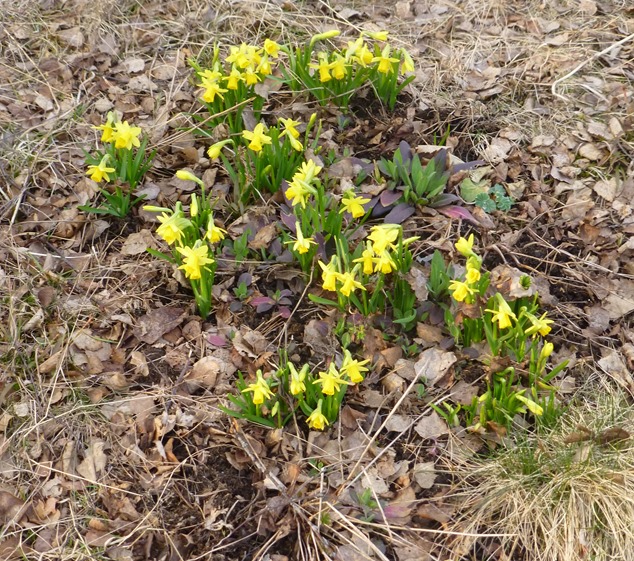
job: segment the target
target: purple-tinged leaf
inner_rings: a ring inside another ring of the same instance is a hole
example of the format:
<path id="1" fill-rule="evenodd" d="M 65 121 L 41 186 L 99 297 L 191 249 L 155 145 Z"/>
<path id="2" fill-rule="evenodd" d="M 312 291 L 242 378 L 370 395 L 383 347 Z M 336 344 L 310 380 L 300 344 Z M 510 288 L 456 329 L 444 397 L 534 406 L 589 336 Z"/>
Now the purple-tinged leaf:
<path id="1" fill-rule="evenodd" d="M 453 219 L 460 219 L 465 220 L 475 225 L 479 225 L 479 223 L 467 209 L 461 206 L 453 205 L 436 209 L 441 213 Z"/>
<path id="2" fill-rule="evenodd" d="M 220 335 L 213 335 L 209 334 L 207 338 L 207 342 L 211 345 L 218 347 L 223 347 L 227 345 L 227 341 L 224 336 Z"/>
<path id="3" fill-rule="evenodd" d="M 475 160 L 468 162 L 462 163 L 452 166 L 452 173 L 456 173 L 462 171 L 466 171 L 471 170 L 479 166 L 486 164 L 485 160 Z"/>
<path id="4" fill-rule="evenodd" d="M 277 302 L 278 306 L 288 306 L 292 304 L 292 301 L 288 298 L 282 297 L 284 298 L 280 298 Z"/>
<path id="5" fill-rule="evenodd" d="M 295 222 L 296 224 L 297 218 L 292 214 L 281 213 L 280 216 L 282 223 L 293 233 L 297 232 L 296 231 Z"/>
<path id="6" fill-rule="evenodd" d="M 273 304 L 266 303 L 262 303 L 256 307 L 256 312 L 259 313 L 264 313 L 272 309 L 273 308 Z"/>
<path id="7" fill-rule="evenodd" d="M 286 319 L 290 318 L 291 314 L 291 310 L 287 307 L 283 306 L 279 306 L 278 311 L 279 315 L 284 319 Z"/>
<path id="8" fill-rule="evenodd" d="M 406 141 L 402 140 L 399 144 L 399 148 L 402 160 L 404 164 L 408 163 L 412 160 L 413 156 L 412 151 L 410 145 Z"/>
<path id="9" fill-rule="evenodd" d="M 252 281 L 252 276 L 249 272 L 244 272 L 239 276 L 238 281 L 238 285 L 244 283 L 247 287 L 251 285 Z"/>
<path id="10" fill-rule="evenodd" d="M 385 207 L 389 207 L 401 198 L 403 194 L 399 191 L 388 191 L 386 190 L 381 193 L 379 197 L 380 204 Z"/>
<path id="11" fill-rule="evenodd" d="M 444 207 L 449 205 L 460 201 L 459 197 L 453 194 L 446 193 L 442 193 L 435 198 L 428 206 L 432 208 L 437 208 Z"/>
<path id="12" fill-rule="evenodd" d="M 259 306 L 267 304 L 271 306 L 276 302 L 271 298 L 267 296 L 260 296 L 252 298 L 248 303 L 254 307 L 259 307 Z"/>
<path id="13" fill-rule="evenodd" d="M 415 213 L 415 208 L 405 203 L 401 203 L 394 207 L 385 217 L 385 222 L 392 224 L 401 224 L 408 218 Z"/>
<path id="14" fill-rule="evenodd" d="M 279 296 L 281 297 L 285 297 L 292 296 L 293 294 L 293 292 L 289 289 L 284 289 L 279 292 Z M 278 301 L 280 301 L 279 299 Z"/>

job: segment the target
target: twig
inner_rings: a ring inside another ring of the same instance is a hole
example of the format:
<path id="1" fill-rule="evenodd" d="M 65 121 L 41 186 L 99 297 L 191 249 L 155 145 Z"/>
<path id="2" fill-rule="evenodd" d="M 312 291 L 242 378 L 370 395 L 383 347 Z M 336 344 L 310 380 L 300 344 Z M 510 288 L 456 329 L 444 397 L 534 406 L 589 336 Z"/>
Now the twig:
<path id="1" fill-rule="evenodd" d="M 634 38 L 634 33 L 633 33 L 610 45 L 610 46 L 595 54 L 581 63 L 571 71 L 562 77 L 554 81 L 551 87 L 551 91 L 553 95 L 565 101 L 569 101 L 567 97 L 556 92 L 557 85 L 573 76 L 586 65 L 607 53 L 613 49 L 626 43 Z"/>

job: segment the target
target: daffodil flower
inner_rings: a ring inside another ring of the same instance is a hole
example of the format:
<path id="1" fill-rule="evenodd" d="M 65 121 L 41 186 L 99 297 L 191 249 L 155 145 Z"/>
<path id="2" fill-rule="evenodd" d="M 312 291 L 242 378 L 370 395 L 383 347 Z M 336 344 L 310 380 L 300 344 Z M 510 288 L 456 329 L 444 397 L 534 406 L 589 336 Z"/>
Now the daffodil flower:
<path id="1" fill-rule="evenodd" d="M 247 86 L 255 85 L 256 84 L 260 82 L 261 80 L 260 76 L 255 72 L 249 68 L 246 68 L 244 74 L 244 80 Z"/>
<path id="2" fill-rule="evenodd" d="M 471 267 L 470 269 L 468 266 L 467 271 L 465 276 L 466 278 L 466 282 L 470 285 L 472 285 L 476 283 L 480 280 L 481 276 L 481 274 L 479 270 L 475 268 Z"/>
<path id="3" fill-rule="evenodd" d="M 293 364 L 289 361 L 288 365 L 291 377 L 290 388 L 289 388 L 292 395 L 299 395 L 306 391 L 305 380 L 309 370 L 309 367 L 306 363 L 299 372 L 298 372 Z"/>
<path id="4" fill-rule="evenodd" d="M 364 32 L 363 34 L 370 36 L 372 39 L 380 41 L 387 41 L 388 39 L 389 32 L 387 31 L 382 31 L 378 32 Z"/>
<path id="5" fill-rule="evenodd" d="M 214 260 L 208 257 L 208 246 L 199 240 L 198 239 L 193 247 L 177 247 L 176 250 L 184 256 L 183 265 L 179 266 L 178 268 L 183 270 L 187 278 L 193 280 L 197 280 L 201 279 L 201 269 L 207 265 L 213 264 Z"/>
<path id="6" fill-rule="evenodd" d="M 324 395 L 333 395 L 340 390 L 341 385 L 351 385 L 352 382 L 343 379 L 341 373 L 336 368 L 333 362 L 331 362 L 327 372 L 319 372 L 319 380 L 315 380 L 312 384 L 321 385 L 321 390 Z"/>
<path id="7" fill-rule="evenodd" d="M 338 291 L 345 297 L 349 297 L 351 293 L 355 291 L 355 289 L 366 290 L 365 286 L 364 286 L 359 282 L 355 278 L 359 265 L 356 265 L 354 269 L 350 272 L 346 272 L 338 275 L 338 280 L 342 285 Z"/>
<path id="8" fill-rule="evenodd" d="M 548 335 L 552 329 L 550 326 L 554 321 L 546 318 L 547 313 L 545 313 L 539 318 L 537 318 L 533 315 L 525 311 L 524 314 L 530 321 L 532 325 L 528 329 L 524 330 L 526 335 L 533 335 L 537 333 L 544 337 Z"/>
<path id="9" fill-rule="evenodd" d="M 328 265 L 327 265 L 320 261 L 318 263 L 322 271 L 322 279 L 323 283 L 322 286 L 324 290 L 332 291 L 332 292 L 336 291 L 336 282 L 338 278 L 339 274 L 336 267 L 336 258 L 337 257 L 333 256 L 330 261 Z"/>
<path id="10" fill-rule="evenodd" d="M 327 418 L 323 415 L 321 411 L 322 405 L 322 400 L 320 399 L 316 407 L 307 419 L 307 422 L 310 428 L 313 428 L 317 430 L 322 430 L 329 424 Z"/>
<path id="11" fill-rule="evenodd" d="M 226 82 L 226 86 L 228 90 L 232 90 L 234 91 L 238 89 L 240 82 L 244 80 L 243 75 L 237 67 L 233 66 L 231 72 L 224 78 Z"/>
<path id="12" fill-rule="evenodd" d="M 296 121 L 291 118 L 281 118 L 277 121 L 283 124 L 284 130 L 280 135 L 280 137 L 287 135 L 291 136 L 294 138 L 298 138 L 300 134 L 296 127 L 302 124 L 300 121 Z"/>
<path id="13" fill-rule="evenodd" d="M 497 309 L 486 309 L 485 311 L 493 314 L 492 321 L 497 322 L 500 329 L 510 328 L 512 324 L 511 319 L 516 321 L 517 317 L 501 294 L 496 293 Z"/>
<path id="14" fill-rule="evenodd" d="M 294 178 L 289 184 L 288 188 L 285 191 L 286 198 L 290 200 L 293 207 L 300 203 L 302 208 L 306 208 L 306 204 L 309 196 L 316 193 L 316 190 L 309 185 L 304 181 Z"/>
<path id="15" fill-rule="evenodd" d="M 274 58 L 277 58 L 280 47 L 279 44 L 269 38 L 265 39 L 263 47 L 265 52 L 270 56 Z"/>
<path id="16" fill-rule="evenodd" d="M 473 289 L 469 287 L 466 283 L 456 280 L 452 280 L 450 283 L 448 288 L 452 291 L 452 296 L 456 301 L 461 302 L 465 300 L 469 296 L 474 293 Z"/>
<path id="17" fill-rule="evenodd" d="M 310 68 L 318 69 L 319 75 L 319 79 L 321 83 L 325 83 L 332 80 L 332 76 L 330 72 L 332 66 L 328 59 L 327 54 L 322 52 L 318 56 L 318 64 L 310 64 Z"/>
<path id="18" fill-rule="evenodd" d="M 251 57 L 249 54 L 249 50 L 248 46 L 243 42 L 239 47 L 233 46 L 230 47 L 230 53 L 225 60 L 231 64 L 235 64 L 239 68 L 243 69 L 247 67 L 251 64 Z"/>
<path id="19" fill-rule="evenodd" d="M 108 167 L 107 163 L 110 158 L 109 154 L 105 154 L 98 165 L 89 165 L 86 174 L 94 181 L 98 183 L 104 180 L 109 183 L 110 178 L 109 174 L 116 172 L 116 168 Z"/>
<path id="20" fill-rule="evenodd" d="M 285 243 L 289 244 L 293 244 L 293 248 L 297 253 L 302 254 L 307 253 L 310 249 L 311 244 L 313 245 L 317 245 L 315 241 L 311 238 L 305 238 L 303 235 L 300 224 L 297 220 L 295 224 L 296 228 L 296 234 L 297 238 L 296 241 L 291 240 Z"/>
<path id="21" fill-rule="evenodd" d="M 415 69 L 414 61 L 410 55 L 405 49 L 401 49 L 401 53 L 402 61 L 400 69 L 401 74 L 414 73 Z"/>
<path id="22" fill-rule="evenodd" d="M 245 130 L 243 131 L 242 136 L 246 139 L 250 141 L 248 148 L 256 152 L 261 152 L 263 145 L 271 145 L 271 137 L 265 134 L 265 128 L 262 123 L 258 123 L 255 127 L 253 131 Z"/>
<path id="23" fill-rule="evenodd" d="M 342 80 L 346 77 L 347 73 L 347 67 L 345 58 L 337 54 L 334 61 L 330 65 L 332 76 L 337 80 Z"/>
<path id="24" fill-rule="evenodd" d="M 298 171 L 294 174 L 293 179 L 297 178 L 309 184 L 315 179 L 322 169 L 322 167 L 317 165 L 311 158 L 307 162 L 303 162 L 300 167 Z"/>
<path id="25" fill-rule="evenodd" d="M 221 228 L 216 226 L 214 220 L 213 215 L 210 215 L 206 232 L 206 237 L 209 242 L 213 244 L 223 240 L 227 231 Z"/>
<path id="26" fill-rule="evenodd" d="M 207 153 L 209 157 L 213 160 L 217 159 L 220 155 L 224 146 L 233 142 L 234 141 L 230 140 L 225 140 L 217 142 L 209 147 Z"/>
<path id="27" fill-rule="evenodd" d="M 252 399 L 253 405 L 262 405 L 266 399 L 272 398 L 274 394 L 271 390 L 267 381 L 263 377 L 261 369 L 256 371 L 256 382 L 249 385 L 242 390 L 242 393 L 246 393 L 250 392 L 253 393 Z"/>
<path id="28" fill-rule="evenodd" d="M 351 214 L 354 219 L 359 218 L 365 215 L 366 211 L 363 205 L 369 203 L 371 199 L 369 199 L 359 196 L 355 196 L 354 191 L 350 190 L 345 192 L 341 201 L 342 209 L 338 212 L 342 213 L 347 212 Z"/>
<path id="29" fill-rule="evenodd" d="M 363 267 L 363 273 L 370 276 L 374 271 L 374 261 L 375 255 L 374 251 L 370 242 L 366 242 L 366 249 L 362 252 L 362 256 L 358 258 L 353 260 L 354 263 L 361 263 Z"/>
<path id="30" fill-rule="evenodd" d="M 202 187 L 204 187 L 204 184 L 202 180 L 196 176 L 191 172 L 187 170 L 178 170 L 175 175 L 179 179 L 186 181 L 192 181 L 198 184 Z"/>
<path id="31" fill-rule="evenodd" d="M 349 350 L 345 348 L 344 353 L 344 359 L 341 368 L 341 372 L 347 376 L 353 384 L 357 384 L 363 381 L 364 377 L 363 373 L 370 370 L 363 365 L 370 363 L 369 359 L 360 361 L 353 359 Z"/>
<path id="32" fill-rule="evenodd" d="M 380 254 L 376 257 L 372 259 L 375 264 L 374 272 L 380 272 L 383 274 L 388 274 L 397 268 L 397 267 L 389 251 L 385 250 Z"/>
<path id="33" fill-rule="evenodd" d="M 138 137 L 141 133 L 141 128 L 129 125 L 128 121 L 124 121 L 115 124 L 112 136 L 115 144 L 115 148 L 120 149 L 126 149 L 131 150 L 133 146 L 136 147 L 140 147 L 140 141 Z"/>
<path id="34" fill-rule="evenodd" d="M 474 236 L 472 233 L 467 240 L 463 237 L 460 237 L 456 243 L 455 242 L 455 247 L 458 252 L 465 257 L 468 258 L 474 254 L 473 249 L 474 240 Z"/>
<path id="35" fill-rule="evenodd" d="M 201 97 L 204 102 L 209 103 L 213 103 L 216 97 L 217 96 L 224 100 L 224 98 L 222 94 L 227 92 L 228 90 L 220 87 L 220 85 L 216 82 L 208 82 L 208 83 L 203 80 L 203 84 L 200 85 L 206 89 Z"/>
<path id="36" fill-rule="evenodd" d="M 116 118 L 114 112 L 108 112 L 107 117 L 106 123 L 92 128 L 102 131 L 101 142 L 106 143 L 111 143 L 114 139 L 114 127 Z"/>
<path id="37" fill-rule="evenodd" d="M 162 224 L 157 229 L 157 233 L 169 246 L 176 242 L 180 242 L 184 234 L 184 230 L 192 225 L 190 221 L 185 218 L 181 210 L 178 210 L 170 215 L 164 212 L 158 217 L 158 221 Z"/>
<path id="38" fill-rule="evenodd" d="M 393 65 L 395 63 L 399 63 L 401 59 L 390 57 L 390 46 L 386 45 L 383 49 L 380 56 L 376 57 L 373 57 L 372 62 L 378 62 L 377 71 L 384 74 L 390 73 L 394 70 Z"/>
<path id="39" fill-rule="evenodd" d="M 389 246 L 393 246 L 398 238 L 401 228 L 399 225 L 391 224 L 381 224 L 383 225 L 374 226 L 371 231 L 367 238 L 373 242 L 373 248 L 376 254 L 379 255 L 383 253 Z"/>

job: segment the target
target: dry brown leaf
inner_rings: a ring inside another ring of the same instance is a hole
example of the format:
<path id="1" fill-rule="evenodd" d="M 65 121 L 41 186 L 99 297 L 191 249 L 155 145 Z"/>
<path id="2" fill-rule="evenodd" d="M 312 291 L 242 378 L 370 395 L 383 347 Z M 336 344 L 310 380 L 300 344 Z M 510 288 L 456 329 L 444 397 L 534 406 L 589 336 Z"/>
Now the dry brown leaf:
<path id="1" fill-rule="evenodd" d="M 446 351 L 436 347 L 432 347 L 424 351 L 419 355 L 419 359 L 415 364 L 415 370 L 417 375 L 420 379 L 424 379 L 427 386 L 433 386 L 443 379 L 451 367 L 457 360 L 457 358 L 454 353 Z"/>
<path id="2" fill-rule="evenodd" d="M 77 467 L 77 472 L 87 480 L 94 483 L 98 483 L 100 479 L 100 476 L 107 464 L 107 457 L 104 451 L 106 445 L 105 441 L 98 439 L 94 439 L 85 451 L 85 458 Z"/>
<path id="3" fill-rule="evenodd" d="M 25 501 L 4 490 L 0 490 L 0 525 L 7 525 L 13 522 L 18 522 L 25 512 L 27 506 Z"/>
<path id="4" fill-rule="evenodd" d="M 436 478 L 435 463 L 433 462 L 416 463 L 412 470 L 413 477 L 417 484 L 423 489 L 430 489 L 434 485 Z"/>
<path id="5" fill-rule="evenodd" d="M 150 230 L 142 229 L 141 231 L 130 234 L 121 247 L 121 254 L 130 256 L 135 255 L 139 255 L 145 252 L 148 248 L 157 249 L 157 244 Z"/>
<path id="6" fill-rule="evenodd" d="M 449 428 L 446 422 L 434 411 L 430 414 L 424 417 L 415 425 L 414 429 L 423 439 L 435 439 L 444 434 L 449 433 Z"/>
<path id="7" fill-rule="evenodd" d="M 136 327 L 134 329 L 134 335 L 140 340 L 148 344 L 154 344 L 166 333 L 170 331 L 182 323 L 187 316 L 187 311 L 182 308 L 165 306 L 155 309 L 138 319 Z"/>

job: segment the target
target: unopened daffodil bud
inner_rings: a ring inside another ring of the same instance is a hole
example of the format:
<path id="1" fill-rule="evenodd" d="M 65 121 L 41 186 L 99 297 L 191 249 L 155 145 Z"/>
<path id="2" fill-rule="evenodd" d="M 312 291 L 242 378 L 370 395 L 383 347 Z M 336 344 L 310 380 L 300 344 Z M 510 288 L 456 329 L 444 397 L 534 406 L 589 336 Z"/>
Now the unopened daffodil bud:
<path id="1" fill-rule="evenodd" d="M 204 186 L 204 184 L 202 180 L 189 171 L 185 170 L 178 170 L 176 173 L 176 177 L 182 180 L 189 181 L 193 181 L 200 185 L 200 186 Z"/>

